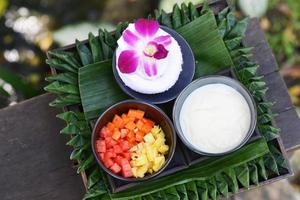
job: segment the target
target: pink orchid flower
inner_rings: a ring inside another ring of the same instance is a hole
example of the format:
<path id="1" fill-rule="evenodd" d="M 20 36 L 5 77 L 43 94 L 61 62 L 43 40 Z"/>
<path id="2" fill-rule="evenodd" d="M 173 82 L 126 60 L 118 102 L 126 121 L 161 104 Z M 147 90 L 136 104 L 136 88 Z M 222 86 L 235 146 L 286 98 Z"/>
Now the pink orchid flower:
<path id="1" fill-rule="evenodd" d="M 140 19 L 135 22 L 134 27 L 135 31 L 133 32 L 128 29 L 128 28 L 123 32 L 122 36 L 127 46 L 128 49 L 123 50 L 120 54 L 118 60 L 118 66 L 120 71 L 127 74 L 135 72 L 137 70 L 138 66 L 142 66 L 147 76 L 152 77 L 157 74 L 157 65 L 156 61 L 162 59 L 166 58 L 168 55 L 168 51 L 166 47 L 171 44 L 172 40 L 170 35 L 158 35 L 157 33 L 160 27 L 158 22 L 156 20 Z"/>

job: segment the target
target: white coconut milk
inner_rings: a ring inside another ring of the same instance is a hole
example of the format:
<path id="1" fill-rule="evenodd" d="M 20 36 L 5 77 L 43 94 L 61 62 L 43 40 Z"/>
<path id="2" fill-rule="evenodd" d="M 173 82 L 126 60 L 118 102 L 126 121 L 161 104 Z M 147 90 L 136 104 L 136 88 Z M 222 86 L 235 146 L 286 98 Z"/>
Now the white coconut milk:
<path id="1" fill-rule="evenodd" d="M 208 84 L 197 89 L 188 96 L 185 101 L 180 112 L 180 125 L 186 139 L 197 149 L 203 152 L 210 153 L 223 153 L 233 149 L 239 145 L 246 136 L 251 124 L 251 115 L 249 105 L 243 96 L 235 89 L 225 84 Z"/>

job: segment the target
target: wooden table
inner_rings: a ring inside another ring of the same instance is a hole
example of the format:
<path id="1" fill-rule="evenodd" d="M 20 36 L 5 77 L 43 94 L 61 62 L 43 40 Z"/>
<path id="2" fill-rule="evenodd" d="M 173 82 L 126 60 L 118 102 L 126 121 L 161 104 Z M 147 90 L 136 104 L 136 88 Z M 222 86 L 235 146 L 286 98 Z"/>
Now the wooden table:
<path id="1" fill-rule="evenodd" d="M 81 178 L 72 167 L 72 163 L 69 159 L 69 155 L 72 150 L 65 145 L 67 139 L 63 136 L 59 135 L 59 130 L 64 127 L 64 122 L 54 116 L 62 111 L 61 110 L 48 107 L 48 103 L 54 99 L 54 96 L 50 94 L 45 94 L 38 97 L 31 99 L 10 107 L 0 110 L 0 195 L 2 200 L 31 200 L 35 199 L 52 200 L 80 200 L 85 192 Z M 245 46 L 253 46 L 253 59 L 258 62 L 261 66 L 258 73 L 265 76 L 265 80 L 269 89 L 267 93 L 267 100 L 277 101 L 272 110 L 279 114 L 275 119 L 278 126 L 281 130 L 281 136 L 285 147 L 287 151 L 291 152 L 300 146 L 300 122 L 288 95 L 286 86 L 278 72 L 278 67 L 273 54 L 266 41 L 263 33 L 260 28 L 257 20 L 253 19 L 249 25 L 244 42 Z"/>

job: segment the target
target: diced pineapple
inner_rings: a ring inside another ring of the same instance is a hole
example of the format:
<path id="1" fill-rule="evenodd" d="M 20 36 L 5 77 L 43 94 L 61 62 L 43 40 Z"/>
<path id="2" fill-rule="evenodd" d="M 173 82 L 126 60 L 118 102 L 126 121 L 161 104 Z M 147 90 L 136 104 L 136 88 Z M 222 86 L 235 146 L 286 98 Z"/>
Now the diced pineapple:
<path id="1" fill-rule="evenodd" d="M 132 172 L 135 177 L 144 177 L 146 173 L 152 173 L 158 171 L 164 165 L 165 161 L 164 153 L 166 155 L 169 150 L 169 146 L 165 144 L 166 138 L 165 140 L 165 135 L 164 133 L 159 126 L 155 126 L 151 131 L 151 133 L 146 134 L 143 139 L 144 139 L 144 142 L 141 142 L 135 146 L 130 149 L 132 159 L 130 163 L 132 167 Z"/>
<path id="2" fill-rule="evenodd" d="M 146 148 L 146 152 L 148 160 L 150 161 L 154 161 L 154 160 L 157 155 L 157 149 L 153 146 L 147 146 Z"/>
<path id="3" fill-rule="evenodd" d="M 134 177 L 137 177 L 137 168 L 136 167 L 132 167 L 131 170 Z"/>
<path id="4" fill-rule="evenodd" d="M 148 169 L 152 169 L 154 162 L 155 161 L 150 162 L 149 160 L 148 165 Z"/>
<path id="5" fill-rule="evenodd" d="M 156 136 L 156 139 L 160 138 L 165 139 L 165 136 L 163 132 L 159 132 Z"/>
<path id="6" fill-rule="evenodd" d="M 130 150 L 130 152 L 133 152 L 138 150 L 137 145 L 133 146 Z"/>
<path id="7" fill-rule="evenodd" d="M 137 149 L 138 151 L 142 151 L 144 144 L 143 142 L 139 143 L 138 142 Z"/>
<path id="8" fill-rule="evenodd" d="M 162 167 L 165 162 L 165 157 L 163 156 L 159 156 L 155 158 L 154 164 L 152 168 L 152 169 L 156 172 Z"/>
<path id="9" fill-rule="evenodd" d="M 132 167 L 136 167 L 137 165 L 136 166 L 136 161 L 135 160 L 131 160 L 130 163 L 130 164 Z"/>
<path id="10" fill-rule="evenodd" d="M 164 138 L 158 137 L 154 143 L 153 144 L 154 147 L 157 148 L 158 148 L 163 145 L 165 141 Z"/>
<path id="11" fill-rule="evenodd" d="M 131 158 L 132 160 L 136 160 L 139 156 L 139 154 L 135 153 L 131 153 Z"/>
<path id="12" fill-rule="evenodd" d="M 135 166 L 142 166 L 147 164 L 148 162 L 147 156 L 144 154 L 143 154 L 139 156 L 140 157 L 135 160 L 136 161 Z"/>
<path id="13" fill-rule="evenodd" d="M 143 165 L 145 166 L 138 167 L 137 170 L 137 177 L 143 178 L 146 173 L 147 173 L 148 167 L 147 165 Z"/>
<path id="14" fill-rule="evenodd" d="M 169 146 L 167 145 L 163 145 L 158 148 L 158 152 L 163 153 L 161 154 L 166 154 L 168 152 L 169 148 Z"/>
<path id="15" fill-rule="evenodd" d="M 150 143 L 151 144 L 155 142 L 155 139 L 153 135 L 151 134 L 153 133 L 149 133 L 144 136 L 144 140 L 146 143 Z"/>
<path id="16" fill-rule="evenodd" d="M 151 131 L 151 133 L 155 136 L 162 130 L 158 127 L 160 126 L 154 126 Z"/>
<path id="17" fill-rule="evenodd" d="M 147 152 L 146 147 L 145 145 L 141 152 L 141 154 L 145 154 L 146 156 Z"/>

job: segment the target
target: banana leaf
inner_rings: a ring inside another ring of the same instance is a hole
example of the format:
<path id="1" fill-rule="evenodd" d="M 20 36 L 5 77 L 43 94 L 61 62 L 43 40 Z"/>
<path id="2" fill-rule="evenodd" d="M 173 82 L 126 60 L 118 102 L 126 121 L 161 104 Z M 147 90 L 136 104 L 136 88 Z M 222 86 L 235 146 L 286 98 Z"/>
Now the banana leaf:
<path id="1" fill-rule="evenodd" d="M 8 97 L 11 95 L 5 90 L 4 89 L 1 85 L 0 87 L 0 98 L 1 96 Z"/>
<path id="2" fill-rule="evenodd" d="M 111 195 L 113 199 L 121 199 L 132 198 L 138 196 L 142 194 L 146 195 L 151 193 L 177 185 L 190 182 L 191 181 L 206 180 L 204 179 L 214 175 L 214 174 L 233 167 L 237 166 L 241 164 L 260 157 L 264 155 L 269 152 L 267 144 L 263 139 L 261 139 L 249 144 L 245 146 L 239 150 L 233 153 L 223 157 L 215 158 L 211 158 L 198 164 L 192 166 L 187 169 L 181 171 L 167 176 L 156 179 L 150 180 L 146 182 L 131 189 L 117 193 Z"/>
<path id="3" fill-rule="evenodd" d="M 175 30 L 179 33 L 184 37 L 189 44 L 193 51 L 196 60 L 200 63 L 208 63 L 209 67 L 205 68 L 207 73 L 200 75 L 205 75 L 212 74 L 225 68 L 227 68 L 233 65 L 231 58 L 221 37 L 219 34 L 218 29 L 214 15 L 211 11 L 210 11 L 205 14 L 197 18 L 193 21 Z M 201 70 L 202 66 L 201 64 L 197 65 L 197 70 Z"/>
<path id="4" fill-rule="evenodd" d="M 111 60 L 109 60 L 85 66 L 79 69 L 79 87 L 82 104 L 86 119 L 89 120 L 97 117 L 106 109 L 110 106 L 120 101 L 129 98 L 124 93 L 119 87 L 115 81 L 111 66 L 112 64 Z"/>
<path id="5" fill-rule="evenodd" d="M 39 94 L 40 93 L 29 84 L 22 80 L 22 77 L 19 76 L 0 66 L 0 80 L 2 80 L 10 84 L 14 89 L 25 97 L 28 98 L 30 98 Z M 1 90 L 3 94 L 8 96 L 6 91 L 5 90 Z"/>

